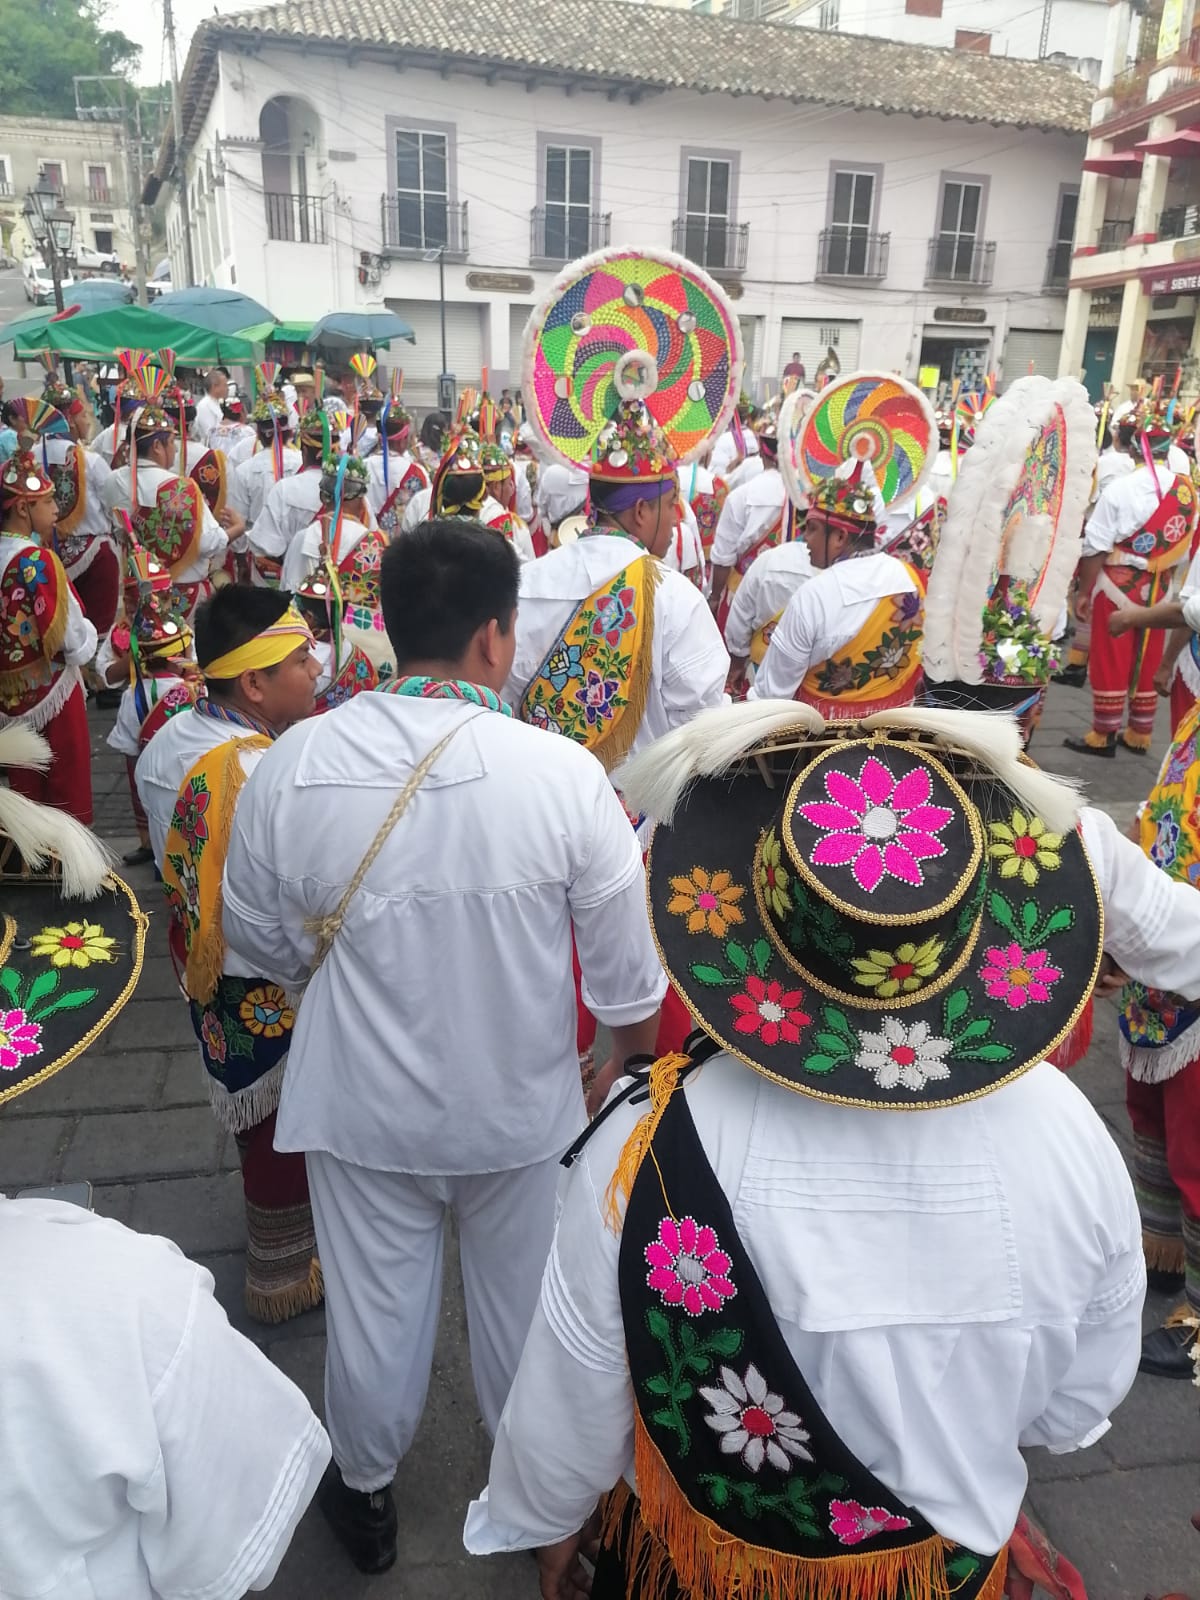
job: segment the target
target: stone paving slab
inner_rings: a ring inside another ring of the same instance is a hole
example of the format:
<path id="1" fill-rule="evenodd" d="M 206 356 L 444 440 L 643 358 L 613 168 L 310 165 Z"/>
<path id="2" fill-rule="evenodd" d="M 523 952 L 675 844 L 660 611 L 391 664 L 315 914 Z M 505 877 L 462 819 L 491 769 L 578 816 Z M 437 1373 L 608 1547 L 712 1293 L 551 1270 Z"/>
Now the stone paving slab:
<path id="1" fill-rule="evenodd" d="M 95 1210 L 143 1231 L 164 1233 L 213 1272 L 218 1296 L 233 1324 L 257 1342 L 322 1411 L 324 1315 L 320 1309 L 272 1330 L 250 1321 L 242 1305 L 244 1231 L 235 1144 L 213 1122 L 193 1034 L 165 951 L 164 924 L 152 870 L 121 869 L 152 918 L 139 995 L 96 1049 L 38 1089 L 0 1108 L 0 1188 L 6 1191 L 81 1176 L 93 1181 Z M 1085 1576 L 1090 1600 L 1134 1600 L 1175 1590 L 1200 1598 L 1200 1540 L 1188 1524 L 1200 1501 L 1200 1394 L 1188 1385 L 1140 1377 L 1107 1436 L 1089 1451 L 1061 1457 L 1030 1451 L 1030 1505 Z M 393 1574 L 371 1580 L 354 1573 L 315 1512 L 306 1517 L 269 1595 L 283 1600 L 536 1600 L 534 1564 L 524 1555 L 473 1562 L 462 1554 L 461 1530 L 466 1504 L 487 1478 L 488 1440 L 479 1422 L 466 1345 L 464 1313 L 451 1228 L 435 1369 L 422 1428 L 397 1480 L 402 1556 Z M 1125 825 L 1152 782 L 1166 741 L 1166 712 L 1160 711 L 1155 754 L 1144 761 L 1120 751 L 1114 761 L 1097 761 L 1062 750 L 1061 739 L 1083 731 L 1087 694 L 1054 687 L 1032 753 L 1046 768 L 1081 779 L 1089 795 Z M 1074 1076 L 1129 1156 L 1129 1135 L 1111 1006 L 1097 1010 L 1096 1045 Z M 98 830 L 118 852 L 135 844 L 123 766 L 102 741 L 112 715 L 93 715 Z M 1156 1299 L 1147 1306 L 1147 1327 L 1161 1319 L 1166 1304 Z"/>

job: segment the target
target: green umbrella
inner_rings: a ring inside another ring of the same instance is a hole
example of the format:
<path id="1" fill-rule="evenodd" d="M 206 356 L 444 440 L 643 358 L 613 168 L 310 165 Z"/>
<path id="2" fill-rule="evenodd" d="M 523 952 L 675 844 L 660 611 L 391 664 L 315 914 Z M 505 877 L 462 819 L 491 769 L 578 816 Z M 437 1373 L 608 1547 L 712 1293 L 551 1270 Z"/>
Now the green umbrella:
<path id="1" fill-rule="evenodd" d="M 311 322 L 280 322 L 267 321 L 244 327 L 237 330 L 241 337 L 248 339 L 257 344 L 280 343 L 307 346 L 313 325 Z"/>
<path id="2" fill-rule="evenodd" d="M 49 349 L 69 358 L 98 360 L 112 357 L 119 349 L 155 350 L 165 348 L 173 350 L 180 365 L 201 366 L 223 362 L 254 362 L 259 352 L 254 342 L 235 334 L 215 334 L 132 305 L 47 323 L 44 331 L 33 329 L 16 337 L 14 353 L 17 359 L 35 359 L 40 350 Z M 0 339 L 8 337 L 0 330 Z"/>
<path id="3" fill-rule="evenodd" d="M 58 314 L 53 307 L 42 307 L 35 310 L 29 310 L 0 327 L 0 343 L 7 343 L 11 341 L 36 342 L 40 339 L 44 339 L 44 331 L 50 320 Z"/>

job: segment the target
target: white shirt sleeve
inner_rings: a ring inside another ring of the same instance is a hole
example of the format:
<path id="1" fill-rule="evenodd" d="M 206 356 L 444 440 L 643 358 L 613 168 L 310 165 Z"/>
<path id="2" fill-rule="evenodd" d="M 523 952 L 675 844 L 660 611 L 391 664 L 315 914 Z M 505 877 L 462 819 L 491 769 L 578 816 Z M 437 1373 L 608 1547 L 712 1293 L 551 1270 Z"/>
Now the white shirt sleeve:
<path id="1" fill-rule="evenodd" d="M 213 571 L 222 564 L 228 545 L 228 536 L 205 503 L 203 509 L 202 527 L 197 554 L 198 561 L 204 562 L 209 572 Z"/>
<path id="2" fill-rule="evenodd" d="M 300 535 L 292 539 L 283 556 L 281 586 L 285 589 L 295 590 L 315 570 L 318 563 L 320 535 L 318 530 L 315 539 L 311 536 L 314 530 L 310 528 Z"/>
<path id="3" fill-rule="evenodd" d="M 731 657 L 744 658 L 749 656 L 753 635 L 759 625 L 756 621 L 764 567 L 756 561 L 750 567 L 733 597 L 725 626 L 725 642 Z"/>
<path id="4" fill-rule="evenodd" d="M 645 1020 L 660 1006 L 668 984 L 650 932 L 641 851 L 635 834 L 617 797 L 598 763 L 595 775 L 596 796 L 588 859 L 568 889 L 568 894 L 582 975 L 582 1000 L 597 1019 L 609 1027 L 630 1025 Z"/>
<path id="5" fill-rule="evenodd" d="M 805 584 L 790 600 L 775 630 L 748 696 L 754 699 L 793 699 L 815 658 L 821 619 L 817 602 L 813 595 L 814 584 Z"/>
<path id="6" fill-rule="evenodd" d="M 729 654 L 715 620 L 702 594 L 688 579 L 676 574 L 671 581 L 670 614 L 664 600 L 666 573 L 656 601 L 656 627 L 663 628 L 661 697 L 670 729 L 689 723 L 701 709 L 723 704 L 730 667 Z"/>
<path id="7" fill-rule="evenodd" d="M 62 650 L 65 664 L 69 666 L 84 666 L 96 655 L 98 644 L 97 631 L 93 623 L 85 616 L 73 590 L 68 585 L 68 615 Z"/>
<path id="8" fill-rule="evenodd" d="M 128 1486 L 131 1503 L 140 1516 L 140 1547 L 154 1592 L 165 1597 L 203 1594 L 215 1600 L 234 1600 L 246 1591 L 264 1589 L 274 1576 L 331 1455 L 328 1438 L 300 1390 L 244 1337 L 234 1331 L 213 1296 L 211 1274 L 194 1266 L 194 1287 L 182 1341 L 152 1397 L 161 1453 L 152 1479 Z"/>
<path id="9" fill-rule="evenodd" d="M 1082 814 L 1083 839 L 1097 876 L 1105 910 L 1105 950 L 1128 976 L 1193 1001 L 1200 998 L 1200 894 L 1189 884 L 1173 880 L 1151 862 L 1138 845 L 1121 834 L 1108 814 L 1086 806 Z"/>
<path id="10" fill-rule="evenodd" d="M 748 503 L 746 493 L 744 489 L 730 492 L 725 501 L 721 511 L 711 550 L 711 559 L 714 566 L 733 567 L 736 563 L 743 544 L 748 514 Z"/>

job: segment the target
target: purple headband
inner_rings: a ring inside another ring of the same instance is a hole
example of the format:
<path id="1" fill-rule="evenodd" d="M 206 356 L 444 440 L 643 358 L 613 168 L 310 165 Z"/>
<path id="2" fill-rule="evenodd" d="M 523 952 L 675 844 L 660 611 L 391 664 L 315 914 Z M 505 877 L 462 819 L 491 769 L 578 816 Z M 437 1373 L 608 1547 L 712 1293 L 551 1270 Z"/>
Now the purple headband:
<path id="1" fill-rule="evenodd" d="M 610 484 L 602 479 L 592 479 L 592 495 L 597 504 L 606 511 L 619 513 L 628 510 L 640 500 L 651 502 L 675 491 L 676 485 L 673 477 L 660 480 L 643 482 L 634 481 Z"/>

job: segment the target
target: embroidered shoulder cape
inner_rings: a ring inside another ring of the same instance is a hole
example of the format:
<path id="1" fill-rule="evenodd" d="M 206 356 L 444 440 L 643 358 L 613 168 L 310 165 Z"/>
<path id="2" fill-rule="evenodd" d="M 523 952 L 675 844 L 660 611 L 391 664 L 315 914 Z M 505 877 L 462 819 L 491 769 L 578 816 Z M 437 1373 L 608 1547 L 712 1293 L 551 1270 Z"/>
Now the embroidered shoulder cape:
<path id="1" fill-rule="evenodd" d="M 910 704 L 920 688 L 924 610 L 924 575 L 911 567 L 906 567 L 916 586 L 916 591 L 881 597 L 857 635 L 837 654 L 809 669 L 795 698 L 815 706 L 826 717 L 861 717 L 886 708 Z"/>
<path id="2" fill-rule="evenodd" d="M 67 631 L 70 588 L 64 568 L 54 552 L 31 541 L 23 541 L 16 554 L 11 557 L 0 576 L 0 715 L 7 717 L 29 717 L 48 703 L 64 670 L 60 657 Z"/>
<path id="3" fill-rule="evenodd" d="M 204 500 L 198 485 L 189 477 L 173 477 L 159 486 L 153 506 L 138 506 L 131 515 L 133 535 L 150 556 L 166 567 L 174 578 L 193 563 L 203 526 Z"/>

